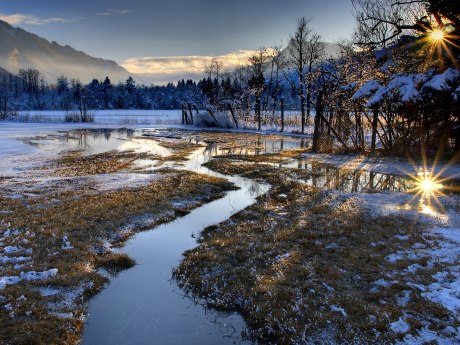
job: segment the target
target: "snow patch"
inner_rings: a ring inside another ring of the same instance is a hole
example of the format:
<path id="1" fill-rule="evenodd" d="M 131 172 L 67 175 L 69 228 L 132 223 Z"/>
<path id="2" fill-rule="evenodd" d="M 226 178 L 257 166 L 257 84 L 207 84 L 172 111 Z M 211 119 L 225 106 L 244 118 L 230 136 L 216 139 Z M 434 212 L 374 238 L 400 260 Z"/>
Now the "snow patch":
<path id="1" fill-rule="evenodd" d="M 389 324 L 389 329 L 395 333 L 406 333 L 410 328 L 409 324 L 406 322 L 401 318 L 399 318 L 398 321 L 396 321 L 392 323 Z"/>

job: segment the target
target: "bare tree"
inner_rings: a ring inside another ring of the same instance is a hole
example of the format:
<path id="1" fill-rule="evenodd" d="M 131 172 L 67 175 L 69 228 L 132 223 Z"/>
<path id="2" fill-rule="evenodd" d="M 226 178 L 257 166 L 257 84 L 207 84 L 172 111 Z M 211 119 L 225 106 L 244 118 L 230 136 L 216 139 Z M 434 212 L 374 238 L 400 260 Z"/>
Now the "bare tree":
<path id="1" fill-rule="evenodd" d="M 264 104 L 264 109 L 267 109 L 270 97 L 271 97 L 273 103 L 273 107 L 272 111 L 274 117 L 278 95 L 280 88 L 280 72 L 284 66 L 284 59 L 283 57 L 282 44 L 272 46 L 268 51 L 270 71 L 268 84 L 268 88 Z"/>
<path id="2" fill-rule="evenodd" d="M 305 103 L 306 103 L 304 87 L 305 83 L 304 77 L 304 70 L 306 62 L 307 50 L 307 41 L 312 31 L 309 27 L 309 23 L 311 19 L 307 19 L 303 17 L 298 20 L 296 31 L 290 39 L 289 49 L 290 59 L 291 64 L 296 70 L 299 82 L 298 90 L 298 94 L 300 98 L 301 120 L 301 132 L 304 133 L 305 123 Z"/>
<path id="3" fill-rule="evenodd" d="M 298 94 L 300 98 L 301 120 L 301 132 L 304 133 L 306 121 L 310 118 L 311 100 L 311 86 L 313 66 L 320 61 L 324 54 L 324 44 L 320 41 L 320 37 L 312 32 L 312 30 L 309 26 L 311 19 L 303 17 L 298 20 L 296 31 L 291 37 L 288 48 L 289 56 L 289 65 L 296 71 L 298 79 Z M 291 87 L 297 86 L 291 80 Z M 307 107 L 307 115 L 305 112 Z"/>
<path id="4" fill-rule="evenodd" d="M 213 79 L 213 77 L 219 80 L 219 76 L 221 73 L 223 66 L 223 61 L 213 56 L 209 65 L 205 65 L 205 72 L 208 76 L 209 78 Z"/>
<path id="5" fill-rule="evenodd" d="M 250 64 L 250 69 L 252 73 L 251 77 L 248 84 L 252 94 L 255 96 L 256 108 L 255 106 L 257 121 L 258 119 L 258 129 L 261 130 L 261 97 L 263 93 L 265 85 L 265 79 L 264 74 L 267 67 L 267 63 L 270 57 L 266 48 L 260 48 L 248 59 Z"/>
<path id="6" fill-rule="evenodd" d="M 310 118 L 311 110 L 312 82 L 315 77 L 313 71 L 314 66 L 318 63 L 324 58 L 325 50 L 325 44 L 320 40 L 320 36 L 316 34 L 312 34 L 310 38 L 307 42 L 307 54 L 306 58 L 307 64 L 306 76 L 305 80 L 306 84 L 306 93 L 307 103 L 306 101 L 307 109 L 307 122 Z"/>

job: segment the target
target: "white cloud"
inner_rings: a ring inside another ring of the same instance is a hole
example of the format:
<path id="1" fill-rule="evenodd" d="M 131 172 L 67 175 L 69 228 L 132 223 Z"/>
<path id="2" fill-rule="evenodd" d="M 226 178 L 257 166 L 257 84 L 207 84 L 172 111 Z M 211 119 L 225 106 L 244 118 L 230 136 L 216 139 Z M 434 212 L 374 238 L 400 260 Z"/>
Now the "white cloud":
<path id="1" fill-rule="evenodd" d="M 255 52 L 250 50 L 240 50 L 223 55 L 217 56 L 181 56 L 157 57 L 129 58 L 122 63 L 122 66 L 129 71 L 136 74 L 181 74 L 179 73 L 189 74 L 204 73 L 205 66 L 210 64 L 211 61 L 214 57 L 223 62 L 223 69 L 229 71 L 235 69 L 236 67 L 248 64 L 248 58 Z"/>
<path id="2" fill-rule="evenodd" d="M 18 13 L 14 14 L 4 14 L 0 13 L 0 20 L 4 21 L 10 24 L 15 26 L 28 25 L 41 25 L 53 23 L 64 23 L 71 22 L 72 20 L 64 18 L 55 17 L 51 18 L 40 18 L 36 16 L 32 15 Z"/>
<path id="3" fill-rule="evenodd" d="M 130 13 L 131 11 L 127 9 L 123 9 L 119 10 L 110 10 L 103 12 L 95 14 L 98 16 L 103 16 L 120 15 L 124 15 Z"/>

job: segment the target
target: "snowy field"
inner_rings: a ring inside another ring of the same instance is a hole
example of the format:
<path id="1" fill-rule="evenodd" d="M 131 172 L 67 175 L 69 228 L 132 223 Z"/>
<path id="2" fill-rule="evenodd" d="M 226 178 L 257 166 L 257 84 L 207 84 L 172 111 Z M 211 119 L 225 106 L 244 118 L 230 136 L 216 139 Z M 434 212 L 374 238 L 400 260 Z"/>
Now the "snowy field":
<path id="1" fill-rule="evenodd" d="M 180 124 L 181 118 L 181 110 L 90 110 L 88 114 L 94 116 L 94 122 L 98 124 L 134 125 L 170 124 Z M 77 110 L 68 112 L 64 111 L 19 111 L 19 117 L 25 122 L 64 122 L 65 116 L 68 114 L 78 114 Z"/>

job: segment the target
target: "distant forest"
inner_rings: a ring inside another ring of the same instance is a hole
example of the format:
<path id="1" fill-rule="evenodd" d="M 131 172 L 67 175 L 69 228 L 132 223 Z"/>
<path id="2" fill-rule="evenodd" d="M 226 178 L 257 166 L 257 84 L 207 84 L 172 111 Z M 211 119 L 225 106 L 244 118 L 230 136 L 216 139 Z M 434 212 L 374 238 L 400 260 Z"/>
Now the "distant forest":
<path id="1" fill-rule="evenodd" d="M 184 80 L 164 86 L 138 86 L 130 76 L 124 83 L 113 85 L 108 78 L 102 81 L 94 80 L 86 86 L 77 80 L 60 77 L 55 84 L 47 84 L 36 70 L 22 70 L 15 76 L 5 74 L 0 80 L 0 118 L 15 110 L 33 109 L 78 110 L 82 113 L 89 109 L 179 109 L 189 102 L 196 109 L 205 110 L 212 116 L 232 111 L 239 118 L 251 116 L 258 122 L 278 113 L 282 103 L 287 110 L 297 109 L 301 118 L 299 132 L 304 133 L 308 125 L 313 127 L 314 150 L 319 150 L 333 141 L 338 142 L 348 150 L 374 153 L 377 149 L 394 154 L 402 154 L 407 151 L 431 154 L 438 152 L 460 153 L 460 2 L 441 0 L 411 1 L 375 0 L 352 0 L 357 24 L 353 42 L 340 43 L 340 55 L 333 57 L 327 56 L 320 36 L 314 33 L 308 18 L 300 18 L 286 46 L 276 46 L 258 49 L 248 60 L 248 64 L 228 73 L 223 73 L 223 63 L 215 58 L 204 68 L 205 76 L 201 81 Z"/>

